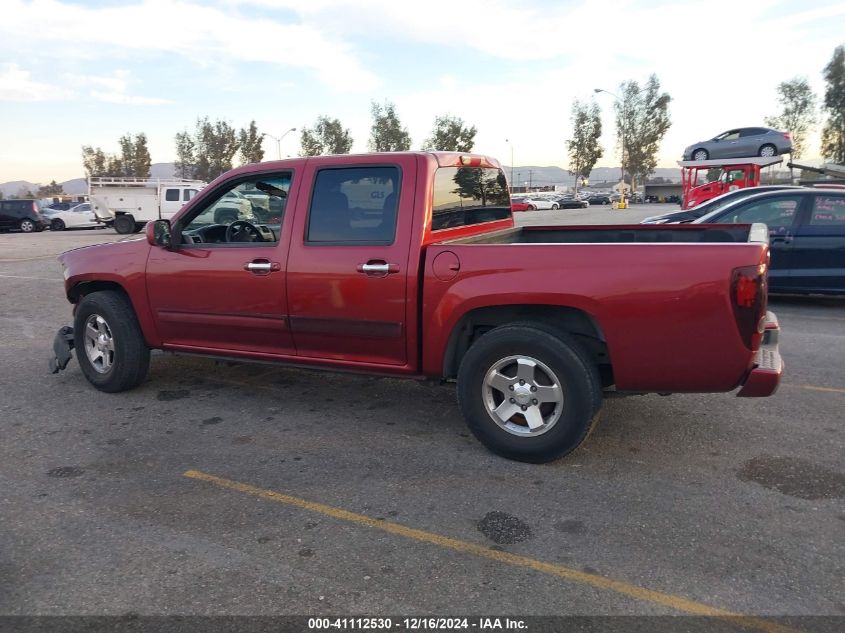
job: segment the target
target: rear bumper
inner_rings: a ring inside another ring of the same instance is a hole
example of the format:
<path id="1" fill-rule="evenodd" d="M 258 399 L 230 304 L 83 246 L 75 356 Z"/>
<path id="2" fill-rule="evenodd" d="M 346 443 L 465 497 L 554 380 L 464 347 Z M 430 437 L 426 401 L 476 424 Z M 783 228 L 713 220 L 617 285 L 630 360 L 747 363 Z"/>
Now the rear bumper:
<path id="1" fill-rule="evenodd" d="M 779 335 L 780 331 L 778 322 L 774 313 L 768 312 L 766 316 L 766 323 L 762 342 L 755 359 L 754 367 L 748 375 L 737 395 L 739 397 L 766 397 L 775 393 L 779 385 L 784 368 L 784 364 L 779 352 Z"/>

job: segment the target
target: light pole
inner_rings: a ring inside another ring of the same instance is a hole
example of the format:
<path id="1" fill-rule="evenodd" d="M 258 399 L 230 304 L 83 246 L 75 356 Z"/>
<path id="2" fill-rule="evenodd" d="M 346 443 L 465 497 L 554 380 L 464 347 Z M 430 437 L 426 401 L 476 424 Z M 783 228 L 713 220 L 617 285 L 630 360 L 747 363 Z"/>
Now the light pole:
<path id="1" fill-rule="evenodd" d="M 279 137 L 266 133 L 261 134 L 276 141 L 277 147 L 277 156 L 280 161 L 281 158 L 281 152 L 280 148 L 282 140 L 284 139 L 286 135 L 297 130 L 293 127 L 286 131 Z"/>
<path id="2" fill-rule="evenodd" d="M 626 150 L 626 136 L 625 132 L 626 120 L 623 100 L 619 96 L 612 92 L 601 88 L 594 88 L 594 93 L 598 94 L 603 92 L 614 97 L 616 101 L 620 105 L 622 121 L 621 128 L 621 166 L 620 164 L 621 178 L 620 205 L 622 208 L 626 208 L 625 199 L 625 179 L 624 181 L 625 171 L 624 165 Z"/>
<path id="3" fill-rule="evenodd" d="M 505 142 L 509 144 L 511 152 L 511 156 L 510 177 L 511 186 L 513 189 L 513 185 L 514 181 L 513 179 L 514 173 L 514 153 L 513 144 L 508 140 L 510 139 L 505 139 Z"/>

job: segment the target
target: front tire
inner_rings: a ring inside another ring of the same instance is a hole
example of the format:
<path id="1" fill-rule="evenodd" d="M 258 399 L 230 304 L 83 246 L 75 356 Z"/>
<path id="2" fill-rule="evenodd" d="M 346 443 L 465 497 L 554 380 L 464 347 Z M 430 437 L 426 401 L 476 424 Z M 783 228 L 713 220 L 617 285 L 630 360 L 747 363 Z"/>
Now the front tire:
<path id="1" fill-rule="evenodd" d="M 703 149 L 698 149 L 693 152 L 692 156 L 692 160 L 699 161 L 708 160 L 709 154 L 707 150 Z"/>
<path id="2" fill-rule="evenodd" d="M 123 293 L 116 291 L 98 291 L 84 297 L 77 308 L 74 323 L 74 346 L 80 367 L 87 380 L 97 389 L 109 393 L 120 392 L 134 388 L 144 380 L 149 369 L 150 351 L 145 342 L 131 303 Z"/>
<path id="3" fill-rule="evenodd" d="M 65 230 L 66 226 L 63 220 L 57 218 L 52 221 L 50 227 L 51 231 L 61 231 Z"/>
<path id="4" fill-rule="evenodd" d="M 135 220 L 133 216 L 129 214 L 126 214 L 115 217 L 114 224 L 115 231 L 119 234 L 130 234 L 134 232 L 135 228 Z"/>
<path id="5" fill-rule="evenodd" d="M 773 157 L 777 155 L 777 149 L 774 145 L 766 144 L 759 149 L 758 154 L 761 157 Z"/>
<path id="6" fill-rule="evenodd" d="M 555 202 L 552 206 L 552 210 L 558 210 L 560 208 L 558 204 L 556 203 Z"/>
<path id="7" fill-rule="evenodd" d="M 472 345 L 462 360 L 458 376 L 458 399 L 465 421 L 478 440 L 493 452 L 510 459 L 533 463 L 543 463 L 557 459 L 569 453 L 579 446 L 592 429 L 601 406 L 602 396 L 600 377 L 596 366 L 577 342 L 569 335 L 540 324 L 516 324 L 496 328 L 485 334 Z"/>

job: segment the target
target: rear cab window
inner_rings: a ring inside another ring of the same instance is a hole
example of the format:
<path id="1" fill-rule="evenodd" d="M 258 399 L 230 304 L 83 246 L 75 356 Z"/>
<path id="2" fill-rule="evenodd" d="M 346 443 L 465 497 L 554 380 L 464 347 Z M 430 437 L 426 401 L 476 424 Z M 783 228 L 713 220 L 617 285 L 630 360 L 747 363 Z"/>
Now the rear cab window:
<path id="1" fill-rule="evenodd" d="M 431 231 L 435 232 L 457 227 L 463 227 L 512 218 L 511 202 L 506 177 L 501 169 L 496 168 L 474 167 L 439 167 L 435 173 L 433 191 Z"/>

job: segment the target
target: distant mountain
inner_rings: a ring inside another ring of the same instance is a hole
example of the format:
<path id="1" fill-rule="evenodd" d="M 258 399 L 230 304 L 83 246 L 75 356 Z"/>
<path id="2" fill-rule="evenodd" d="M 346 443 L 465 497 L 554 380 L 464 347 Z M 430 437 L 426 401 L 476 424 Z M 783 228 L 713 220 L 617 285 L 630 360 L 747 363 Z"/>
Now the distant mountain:
<path id="1" fill-rule="evenodd" d="M 35 183 L 28 181 L 9 181 L 11 182 L 0 183 L 0 189 L 4 198 L 8 198 L 17 194 L 22 188 L 26 188 L 35 193 L 40 186 L 46 183 Z M 87 179 L 83 177 L 65 181 L 60 183 L 65 194 L 72 195 L 86 194 L 88 190 Z M 174 163 L 153 163 L 150 168 L 151 178 L 172 178 L 174 175 L 175 167 Z"/>
<path id="2" fill-rule="evenodd" d="M 39 185 L 26 181 L 12 181 L 0 184 L 0 191 L 2 191 L 4 198 L 8 198 L 17 194 L 20 189 L 25 188 L 35 192 Z"/>

